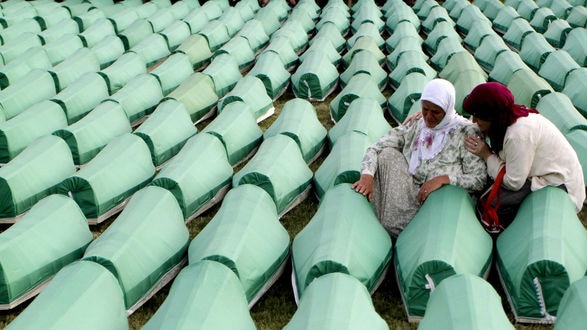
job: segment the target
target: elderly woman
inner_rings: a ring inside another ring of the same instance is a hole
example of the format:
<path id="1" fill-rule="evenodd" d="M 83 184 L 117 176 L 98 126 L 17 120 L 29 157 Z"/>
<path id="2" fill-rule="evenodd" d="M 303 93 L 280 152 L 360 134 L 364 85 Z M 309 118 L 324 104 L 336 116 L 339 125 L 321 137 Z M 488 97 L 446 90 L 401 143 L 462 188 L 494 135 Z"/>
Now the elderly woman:
<path id="1" fill-rule="evenodd" d="M 464 138 L 481 134 L 477 126 L 470 121 L 457 114 L 455 110 L 455 88 L 448 80 L 434 79 L 427 83 L 421 95 L 421 104 L 422 118 L 409 124 L 396 127 L 391 130 L 367 149 L 361 167 L 361 178 L 351 186 L 356 191 L 366 196 L 373 203 L 379 220 L 392 237 L 396 238 L 412 219 L 429 194 L 446 184 L 450 184 L 462 187 L 472 193 L 482 190 L 486 183 L 487 176 L 485 162 L 465 149 Z"/>
<path id="2" fill-rule="evenodd" d="M 585 185 L 582 169 L 576 153 L 564 136 L 554 124 L 533 109 L 514 103 L 514 96 L 506 86 L 496 82 L 490 82 L 477 85 L 463 101 L 463 110 L 472 115 L 472 119 L 479 127 L 487 139 L 489 144 L 475 135 L 465 139 L 466 148 L 486 162 L 489 176 L 496 181 L 496 198 L 490 201 L 492 207 L 496 208 L 499 224 L 503 228 L 513 220 L 521 203 L 527 194 L 546 186 L 555 186 L 566 190 L 576 207 L 577 212 L 581 211 L 585 197 Z"/>

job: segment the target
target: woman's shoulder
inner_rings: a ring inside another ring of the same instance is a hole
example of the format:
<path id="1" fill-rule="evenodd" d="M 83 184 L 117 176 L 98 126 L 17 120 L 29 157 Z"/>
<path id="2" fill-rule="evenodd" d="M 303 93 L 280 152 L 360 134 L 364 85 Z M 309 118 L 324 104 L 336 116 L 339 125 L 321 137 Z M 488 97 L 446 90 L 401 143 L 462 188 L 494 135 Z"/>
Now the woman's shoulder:
<path id="1" fill-rule="evenodd" d="M 455 131 L 456 134 L 463 135 L 481 134 L 481 132 L 478 126 L 478 125 L 467 119 L 463 117 L 460 124 Z"/>

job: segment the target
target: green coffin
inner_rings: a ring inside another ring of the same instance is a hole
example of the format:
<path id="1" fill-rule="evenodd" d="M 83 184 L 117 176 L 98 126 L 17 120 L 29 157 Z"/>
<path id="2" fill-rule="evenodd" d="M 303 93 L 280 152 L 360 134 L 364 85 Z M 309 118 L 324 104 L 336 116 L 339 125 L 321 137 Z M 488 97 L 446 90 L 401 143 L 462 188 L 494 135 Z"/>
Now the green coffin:
<path id="1" fill-rule="evenodd" d="M 409 320 L 417 320 L 424 315 L 432 288 L 451 275 L 468 273 L 480 276 L 487 276 L 492 259 L 493 241 L 480 224 L 476 216 L 472 199 L 465 190 L 459 187 L 448 185 L 432 193 L 420 208 L 416 215 L 398 237 L 395 249 L 394 265 L 397 274 L 398 284 Z"/>
<path id="2" fill-rule="evenodd" d="M 164 188 L 149 186 L 135 193 L 124 210 L 108 228 L 88 246 L 83 256 L 83 260 L 93 261 L 105 267 L 117 278 L 124 296 L 126 310 L 133 311 L 135 305 L 164 279 L 165 275 L 172 274 L 173 269 L 183 263 L 189 242 L 189 233 L 184 223 L 182 214 L 178 204 L 173 195 Z"/>
<path id="3" fill-rule="evenodd" d="M 573 203 L 566 192 L 554 187 L 546 187 L 531 193 L 525 198 L 514 220 L 498 238 L 496 242 L 497 266 L 507 297 L 517 321 L 529 321 L 549 323 L 554 322 L 562 296 L 571 284 L 585 275 L 587 267 L 587 250 L 579 247 L 587 247 L 587 232 L 577 217 Z M 520 241 L 520 237 L 527 238 Z"/>
<path id="4" fill-rule="evenodd" d="M 294 296 L 303 299 L 311 284 L 318 279 L 327 274 L 338 272 L 348 274 L 359 280 L 369 292 L 373 292 L 382 280 L 392 255 L 392 243 L 391 239 L 376 217 L 374 209 L 365 197 L 351 189 L 351 184 L 340 184 L 328 191 L 321 202 L 318 209 L 309 222 L 295 237 L 292 244 L 292 258 L 294 286 Z"/>
<path id="5" fill-rule="evenodd" d="M 249 306 L 253 305 L 266 291 L 283 269 L 284 263 L 289 255 L 290 239 L 288 233 L 279 221 L 277 211 L 274 203 L 270 196 L 260 187 L 248 184 L 244 184 L 230 190 L 223 201 L 219 210 L 201 232 L 191 241 L 188 252 L 189 263 L 193 264 L 201 260 L 212 260 L 222 263 L 236 274 L 244 289 Z"/>

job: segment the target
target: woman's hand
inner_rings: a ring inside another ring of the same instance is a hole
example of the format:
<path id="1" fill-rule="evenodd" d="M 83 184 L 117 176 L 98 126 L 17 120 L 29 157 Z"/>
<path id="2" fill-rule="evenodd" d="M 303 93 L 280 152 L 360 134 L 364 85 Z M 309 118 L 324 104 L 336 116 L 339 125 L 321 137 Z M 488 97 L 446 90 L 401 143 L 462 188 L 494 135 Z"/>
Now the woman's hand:
<path id="1" fill-rule="evenodd" d="M 373 176 L 368 174 L 361 174 L 360 179 L 353 184 L 352 187 L 355 191 L 367 197 L 369 201 L 371 201 L 373 193 Z"/>
<path id="2" fill-rule="evenodd" d="M 446 175 L 444 175 L 435 177 L 430 180 L 426 181 L 420 188 L 418 195 L 418 201 L 421 205 L 426 200 L 430 193 L 438 189 L 446 184 L 450 184 L 450 178 Z"/>
<path id="3" fill-rule="evenodd" d="M 485 160 L 493 154 L 489 147 L 483 139 L 479 136 L 473 135 L 474 136 L 469 136 L 464 139 L 465 147 L 468 151 L 472 153 Z"/>
<path id="4" fill-rule="evenodd" d="M 419 111 L 414 114 L 406 118 L 402 124 L 403 125 L 405 126 L 417 121 L 422 118 L 422 114 L 421 111 Z"/>

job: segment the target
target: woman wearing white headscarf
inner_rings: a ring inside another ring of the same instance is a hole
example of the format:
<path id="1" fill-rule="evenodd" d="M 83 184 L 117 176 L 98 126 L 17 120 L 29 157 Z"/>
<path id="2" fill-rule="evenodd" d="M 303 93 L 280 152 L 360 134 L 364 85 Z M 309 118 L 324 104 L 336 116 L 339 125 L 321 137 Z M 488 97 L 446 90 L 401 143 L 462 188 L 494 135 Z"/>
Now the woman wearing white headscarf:
<path id="1" fill-rule="evenodd" d="M 422 119 L 392 129 L 367 149 L 361 165 L 361 178 L 353 184 L 353 189 L 366 196 L 373 203 L 379 220 L 392 237 L 396 238 L 414 216 L 421 205 L 432 192 L 446 184 L 460 186 L 471 193 L 482 191 L 487 181 L 486 165 L 465 149 L 464 139 L 468 136 L 481 134 L 478 127 L 470 121 L 455 112 L 455 88 L 449 81 L 442 79 L 434 79 L 426 84 L 420 98 Z"/>

